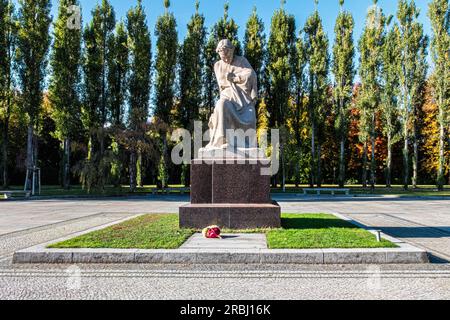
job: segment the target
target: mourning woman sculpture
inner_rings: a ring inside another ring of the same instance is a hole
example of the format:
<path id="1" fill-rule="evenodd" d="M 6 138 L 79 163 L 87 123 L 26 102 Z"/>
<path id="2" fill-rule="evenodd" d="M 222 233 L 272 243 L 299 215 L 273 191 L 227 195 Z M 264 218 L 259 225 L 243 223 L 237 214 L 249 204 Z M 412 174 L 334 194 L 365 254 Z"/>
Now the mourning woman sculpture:
<path id="1" fill-rule="evenodd" d="M 256 113 L 255 108 L 257 97 L 257 77 L 255 72 L 245 57 L 237 56 L 234 55 L 235 48 L 230 40 L 220 40 L 216 51 L 220 56 L 221 60 L 215 64 L 214 69 L 220 91 L 220 98 L 217 102 L 209 123 L 210 133 L 210 142 L 205 149 L 227 149 L 231 147 L 236 148 L 257 148 L 256 135 Z M 230 135 L 234 130 L 240 130 L 250 134 L 244 142 L 238 142 Z"/>

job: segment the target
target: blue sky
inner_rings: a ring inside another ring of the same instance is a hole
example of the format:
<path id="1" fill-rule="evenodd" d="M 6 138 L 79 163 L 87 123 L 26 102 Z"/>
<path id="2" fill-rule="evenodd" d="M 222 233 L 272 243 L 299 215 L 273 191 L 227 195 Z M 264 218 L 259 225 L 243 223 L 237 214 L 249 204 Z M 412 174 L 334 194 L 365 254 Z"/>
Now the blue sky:
<path id="1" fill-rule="evenodd" d="M 239 34 L 242 40 L 245 29 L 245 24 L 255 5 L 266 26 L 266 34 L 269 30 L 271 17 L 273 13 L 280 5 L 280 0 L 229 0 L 230 6 L 229 14 L 240 25 Z M 171 0 L 171 9 L 174 13 L 178 24 L 179 38 L 180 42 L 184 37 L 186 33 L 186 25 L 195 10 L 194 6 L 195 0 Z M 356 25 L 355 32 L 355 41 L 359 38 L 364 25 L 364 21 L 367 9 L 372 4 L 372 0 L 345 0 L 345 8 L 353 13 Z M 314 0 L 287 0 L 285 8 L 289 12 L 295 16 L 298 30 L 303 26 L 308 16 L 314 9 Z M 334 25 L 338 12 L 339 0 L 321 0 L 318 7 L 324 23 L 324 26 L 332 42 L 333 34 Z M 226 0 L 200 0 L 200 11 L 204 13 L 208 28 L 214 24 L 223 14 L 223 6 Z M 155 24 L 157 17 L 163 13 L 163 0 L 142 0 L 148 16 L 149 25 L 152 29 Z M 114 7 L 118 18 L 125 16 L 126 12 L 130 7 L 134 6 L 137 1 L 117 0 L 110 0 Z M 427 14 L 429 0 L 416 0 L 416 4 L 421 9 L 420 21 L 424 24 L 426 33 L 430 35 L 430 27 Z M 90 13 L 92 9 L 99 0 L 80 0 L 82 7 L 84 24 L 90 19 Z M 380 0 L 379 4 L 387 14 L 391 14 L 395 15 L 397 3 L 397 0 Z M 53 8 L 54 16 L 56 16 L 58 1 L 53 0 Z"/>

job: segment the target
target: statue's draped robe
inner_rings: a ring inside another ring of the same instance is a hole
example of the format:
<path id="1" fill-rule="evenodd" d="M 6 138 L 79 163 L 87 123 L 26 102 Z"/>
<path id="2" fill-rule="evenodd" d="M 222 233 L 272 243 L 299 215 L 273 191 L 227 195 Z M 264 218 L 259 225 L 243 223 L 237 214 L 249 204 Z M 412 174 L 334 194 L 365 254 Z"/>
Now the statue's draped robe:
<path id="1" fill-rule="evenodd" d="M 231 64 L 228 64 L 221 60 L 216 63 L 214 68 L 220 91 L 220 98 L 216 105 L 214 112 L 209 122 L 210 134 L 210 142 L 207 148 L 223 148 L 225 144 L 236 147 L 249 148 L 253 148 L 257 147 L 256 136 L 256 112 L 255 108 L 257 97 L 257 77 L 255 72 L 246 58 L 238 56 L 235 56 Z M 241 129 L 245 132 L 253 132 L 252 136 L 248 138 L 245 145 L 235 145 L 234 140 L 228 139 L 227 130 L 233 130 Z M 239 81 L 233 83 L 227 80 L 227 74 L 234 73 Z"/>

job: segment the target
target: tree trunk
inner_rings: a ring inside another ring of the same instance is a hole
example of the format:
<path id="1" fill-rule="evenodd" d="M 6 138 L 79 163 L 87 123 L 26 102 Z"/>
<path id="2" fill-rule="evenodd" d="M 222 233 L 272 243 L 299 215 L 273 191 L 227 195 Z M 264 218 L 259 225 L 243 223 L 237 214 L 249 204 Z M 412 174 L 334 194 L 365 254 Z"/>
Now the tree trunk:
<path id="1" fill-rule="evenodd" d="M 404 140 L 403 157 L 403 165 L 404 165 L 403 179 L 404 189 L 407 190 L 409 186 L 409 140 L 407 136 Z"/>
<path id="2" fill-rule="evenodd" d="M 284 142 L 280 142 L 280 151 L 281 169 L 281 187 L 283 192 L 286 192 L 286 178 L 285 165 L 284 146 Z"/>
<path id="3" fill-rule="evenodd" d="M 27 133 L 27 148 L 26 169 L 28 173 L 26 176 L 24 190 L 31 190 L 32 188 L 32 183 L 31 179 L 33 167 L 34 166 L 33 151 L 34 150 L 33 145 L 33 134 L 34 134 L 32 121 L 28 126 Z"/>
<path id="4" fill-rule="evenodd" d="M 101 129 L 100 127 L 99 145 L 101 158 L 103 158 L 105 151 L 105 138 L 104 134 L 105 134 L 103 126 Z"/>
<path id="5" fill-rule="evenodd" d="M 419 159 L 418 148 L 418 140 L 415 134 L 414 138 L 413 147 L 414 150 L 412 151 L 414 152 L 412 161 L 413 169 L 413 174 L 412 181 L 413 189 L 415 189 L 417 188 L 418 178 L 418 163 Z"/>
<path id="6" fill-rule="evenodd" d="M 311 156 L 310 175 L 311 178 L 310 183 L 310 187 L 312 188 L 314 187 L 316 182 L 315 176 L 316 164 L 315 166 L 316 160 L 315 162 L 316 158 L 315 147 L 316 149 L 315 142 L 315 135 L 316 137 L 315 130 L 315 125 L 313 122 L 312 127 L 311 146 Z"/>
<path id="7" fill-rule="evenodd" d="M 368 161 L 367 157 L 368 153 L 368 146 L 367 141 L 364 142 L 363 151 L 363 167 L 362 178 L 362 182 L 363 188 L 367 188 L 367 165 Z"/>
<path id="8" fill-rule="evenodd" d="M 391 177 L 392 175 L 392 139 L 390 131 L 387 136 L 387 141 L 388 139 L 387 146 L 387 151 L 388 153 L 386 163 L 386 187 L 391 189 L 392 185 Z"/>
<path id="9" fill-rule="evenodd" d="M 339 187 L 342 188 L 345 186 L 345 138 L 341 136 L 340 149 L 339 169 L 339 176 L 338 180 L 339 184 Z"/>
<path id="10" fill-rule="evenodd" d="M 375 138 L 376 140 L 375 134 L 376 136 L 375 129 L 376 124 L 375 119 L 375 113 L 373 113 L 372 118 L 372 123 L 371 140 L 371 144 L 372 148 L 371 153 L 371 170 L 370 168 L 371 174 L 371 179 L 370 183 L 371 185 L 371 189 L 373 190 L 375 189 L 376 179 L 376 160 L 375 153 L 376 145 Z"/>
<path id="11" fill-rule="evenodd" d="M 443 191 L 444 189 L 445 178 L 444 176 L 445 156 L 445 132 L 443 123 L 441 121 L 440 125 L 439 146 L 439 164 L 438 168 L 437 185 L 439 191 Z"/>
<path id="12" fill-rule="evenodd" d="M 3 178 L 3 188 L 6 189 L 9 187 L 8 166 L 8 157 L 9 137 L 9 133 L 8 135 L 9 129 L 9 121 L 8 117 L 5 121 L 5 124 L 3 130 L 3 138 L 2 136 L 3 142 L 3 155 L 2 159 L 3 173 L 2 172 Z"/>
<path id="13" fill-rule="evenodd" d="M 137 183 L 136 182 L 136 175 L 137 161 L 136 152 L 134 151 L 133 150 L 130 154 L 129 174 L 130 182 L 130 192 L 135 192 Z"/>
<path id="14" fill-rule="evenodd" d="M 166 174 L 168 175 L 168 165 L 167 167 L 168 160 L 167 162 L 168 156 L 168 152 L 167 139 L 166 132 L 163 132 L 162 136 L 163 142 L 163 148 L 162 152 L 163 156 L 163 160 L 165 165 Z M 162 185 L 162 188 L 167 188 L 168 186 L 168 182 L 169 178 L 167 175 L 166 180 L 167 181 L 161 181 Z"/>
<path id="15" fill-rule="evenodd" d="M 65 190 L 69 190 L 70 188 L 70 157 L 71 143 L 70 138 L 66 138 L 63 143 L 64 143 L 63 167 L 63 186 Z"/>
<path id="16" fill-rule="evenodd" d="M 319 189 L 322 185 L 322 174 L 321 157 L 321 144 L 319 143 L 318 142 L 317 147 L 317 185 Z"/>
<path id="17" fill-rule="evenodd" d="M 94 143 L 93 139 L 93 135 L 91 134 L 89 134 L 88 146 L 88 150 L 87 159 L 88 161 L 92 160 L 93 154 L 94 154 L 93 143 Z"/>
<path id="18" fill-rule="evenodd" d="M 37 161 L 38 157 L 38 138 L 36 134 L 34 134 L 33 137 L 33 168 L 37 169 L 37 165 L 38 165 Z M 39 183 L 38 174 L 39 174 L 37 170 L 33 170 L 33 176 L 34 188 L 35 192 L 33 194 L 37 193 L 36 192 L 36 190 L 39 190 L 40 192 L 40 187 Z"/>
<path id="19" fill-rule="evenodd" d="M 137 165 L 137 185 L 142 188 L 144 187 L 144 178 L 143 163 L 142 154 L 139 150 L 138 152 Z"/>

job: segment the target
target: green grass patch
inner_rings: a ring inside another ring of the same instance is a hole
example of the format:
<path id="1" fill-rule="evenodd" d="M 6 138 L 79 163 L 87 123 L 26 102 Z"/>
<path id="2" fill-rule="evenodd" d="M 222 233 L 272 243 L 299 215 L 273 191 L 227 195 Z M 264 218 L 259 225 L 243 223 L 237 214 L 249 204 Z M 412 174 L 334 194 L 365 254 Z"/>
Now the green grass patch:
<path id="1" fill-rule="evenodd" d="M 384 239 L 380 242 L 377 242 L 375 235 L 348 222 L 340 219 L 333 215 L 325 214 L 305 214 L 301 215 L 295 214 L 284 214 L 282 217 L 282 229 L 271 230 L 267 232 L 267 240 L 269 248 L 274 249 L 312 249 L 335 248 L 394 248 L 398 246 Z"/>
<path id="2" fill-rule="evenodd" d="M 144 215 L 134 219 L 100 230 L 49 246 L 49 248 L 105 248 L 128 249 L 175 249 L 180 247 L 188 238 L 194 234 L 194 230 L 186 229 L 179 229 L 178 224 L 178 215 L 165 215 L 152 214 L 148 215 Z"/>
<path id="3" fill-rule="evenodd" d="M 375 236 L 369 232 L 332 215 L 326 214 L 282 214 L 282 229 L 224 230 L 223 233 L 266 233 L 269 249 L 310 249 L 333 248 L 392 248 L 397 246 L 389 241 L 384 240 L 377 242 Z M 164 215 L 160 214 L 148 214 L 110 227 L 49 246 L 49 248 L 89 248 L 146 249 L 178 249 L 192 234 L 201 230 L 179 229 L 179 220 L 177 214 Z"/>

